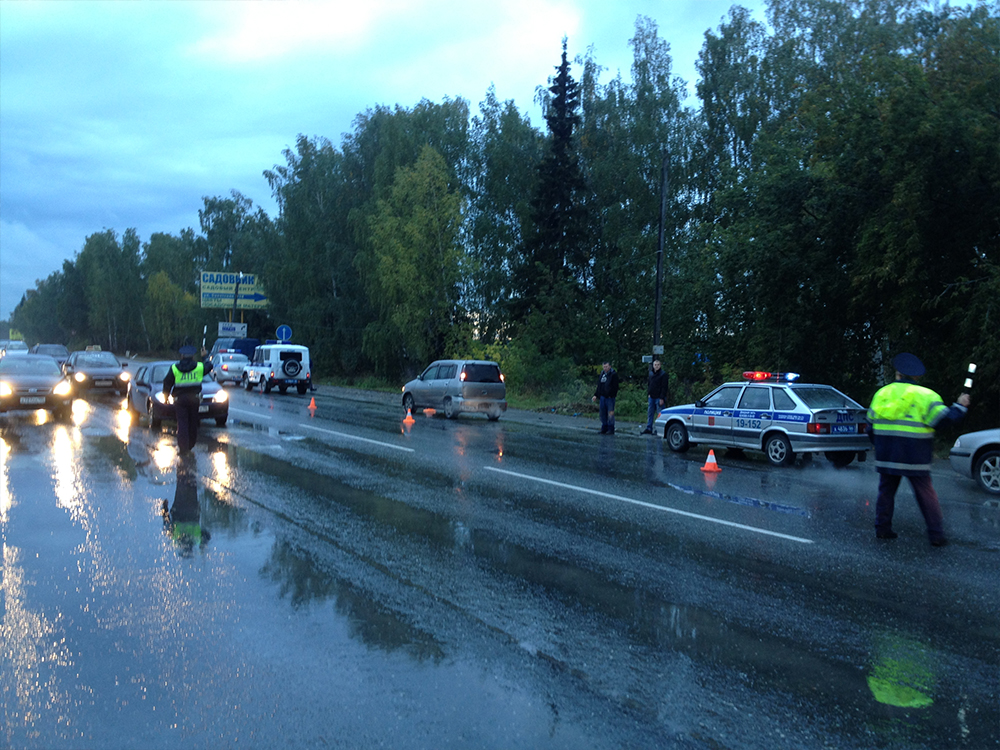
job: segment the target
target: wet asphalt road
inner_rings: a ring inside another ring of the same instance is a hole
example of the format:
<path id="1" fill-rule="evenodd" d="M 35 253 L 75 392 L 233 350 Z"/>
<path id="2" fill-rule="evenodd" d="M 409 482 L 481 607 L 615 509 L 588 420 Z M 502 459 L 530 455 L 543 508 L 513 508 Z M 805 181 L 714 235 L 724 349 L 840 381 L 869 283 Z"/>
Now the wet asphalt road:
<path id="1" fill-rule="evenodd" d="M 930 548 L 910 489 L 901 487 L 896 514 L 897 541 L 876 543 L 872 528 L 876 478 L 869 462 L 835 471 L 825 460 L 777 471 L 758 458 L 718 457 L 723 470 L 711 483 L 700 470 L 706 451 L 671 454 L 662 440 L 625 431 L 602 438 L 591 420 L 511 412 L 496 424 L 470 415 L 451 421 L 418 413 L 412 426 L 402 423 L 395 396 L 322 388 L 311 411 L 307 397 L 232 391 L 231 423 L 221 430 L 207 423 L 192 461 L 178 461 L 171 426 L 158 433 L 131 421 L 113 402 L 77 403 L 73 426 L 31 414 L 0 416 L 0 519 L 3 536 L 3 746 L 51 748 L 301 747 L 524 748 L 984 748 L 1000 746 L 1000 508 L 943 464 L 935 476 L 952 545 Z"/>

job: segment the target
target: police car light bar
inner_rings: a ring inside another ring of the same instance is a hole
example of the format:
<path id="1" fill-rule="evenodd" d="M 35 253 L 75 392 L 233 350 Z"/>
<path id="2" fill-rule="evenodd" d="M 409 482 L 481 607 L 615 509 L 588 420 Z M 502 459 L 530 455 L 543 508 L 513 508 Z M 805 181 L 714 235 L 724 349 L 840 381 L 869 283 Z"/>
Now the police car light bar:
<path id="1" fill-rule="evenodd" d="M 743 371 L 743 378 L 750 381 L 792 382 L 796 380 L 801 376 L 797 373 L 790 372 L 784 373 L 774 373 L 763 371 Z"/>

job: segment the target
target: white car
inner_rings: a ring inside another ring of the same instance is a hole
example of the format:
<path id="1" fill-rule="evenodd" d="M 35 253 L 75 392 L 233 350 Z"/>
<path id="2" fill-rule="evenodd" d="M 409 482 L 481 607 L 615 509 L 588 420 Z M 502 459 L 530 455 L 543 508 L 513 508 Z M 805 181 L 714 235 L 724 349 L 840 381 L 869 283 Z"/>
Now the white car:
<path id="1" fill-rule="evenodd" d="M 968 433 L 959 437 L 950 451 L 949 457 L 952 468 L 957 472 L 965 476 L 971 476 L 987 494 L 1000 495 L 1000 428 Z"/>
<path id="2" fill-rule="evenodd" d="M 746 449 L 762 451 L 774 466 L 783 466 L 793 462 L 797 454 L 823 453 L 835 466 L 844 467 L 856 459 L 863 462 L 872 445 L 867 433 L 868 425 L 865 407 L 829 385 L 798 383 L 798 374 L 746 371 L 742 382 L 725 383 L 694 403 L 662 409 L 655 423 L 657 432 L 663 435 L 672 451 L 683 452 L 693 445 Z"/>
<path id="3" fill-rule="evenodd" d="M 295 387 L 300 395 L 304 395 L 311 387 L 311 371 L 310 354 L 307 346 L 287 344 L 265 344 L 257 347 L 252 360 L 245 367 L 242 380 L 245 390 L 252 390 L 256 387 L 264 393 L 269 393 L 276 386 L 283 395 L 291 387 Z"/>
<path id="4" fill-rule="evenodd" d="M 221 386 L 228 382 L 235 383 L 242 383 L 244 371 L 250 360 L 247 356 L 239 352 L 226 350 L 217 352 L 212 358 L 213 369 L 210 376 Z"/>
<path id="5" fill-rule="evenodd" d="M 0 356 L 13 355 L 25 355 L 30 353 L 29 348 L 25 342 L 18 340 L 8 340 L 10 341 L 5 341 L 0 349 Z"/>

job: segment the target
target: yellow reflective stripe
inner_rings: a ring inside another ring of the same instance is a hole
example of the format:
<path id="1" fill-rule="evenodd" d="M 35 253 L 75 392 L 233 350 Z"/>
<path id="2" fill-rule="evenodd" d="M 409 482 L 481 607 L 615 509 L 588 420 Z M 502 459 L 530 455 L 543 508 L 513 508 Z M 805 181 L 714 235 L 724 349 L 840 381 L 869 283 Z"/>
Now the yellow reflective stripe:
<path id="1" fill-rule="evenodd" d="M 893 434 L 906 436 L 925 437 L 929 437 L 933 436 L 933 428 L 922 423 L 905 420 L 872 420 L 872 430 L 877 434 Z"/>

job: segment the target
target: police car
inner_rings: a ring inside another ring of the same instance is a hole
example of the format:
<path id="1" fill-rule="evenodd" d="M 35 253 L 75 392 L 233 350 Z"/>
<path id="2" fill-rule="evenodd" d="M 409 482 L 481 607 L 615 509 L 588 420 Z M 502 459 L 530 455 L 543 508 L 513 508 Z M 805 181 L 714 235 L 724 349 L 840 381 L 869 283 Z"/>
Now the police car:
<path id="1" fill-rule="evenodd" d="M 762 450 L 773 465 L 782 466 L 792 463 L 796 455 L 822 453 L 838 467 L 846 466 L 856 458 L 863 462 L 872 445 L 867 434 L 867 409 L 831 386 L 799 383 L 797 373 L 743 372 L 744 381 L 725 383 L 694 403 L 663 409 L 655 423 L 672 451 L 683 452 L 693 445 Z"/>

